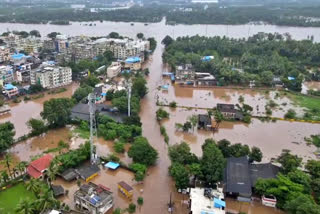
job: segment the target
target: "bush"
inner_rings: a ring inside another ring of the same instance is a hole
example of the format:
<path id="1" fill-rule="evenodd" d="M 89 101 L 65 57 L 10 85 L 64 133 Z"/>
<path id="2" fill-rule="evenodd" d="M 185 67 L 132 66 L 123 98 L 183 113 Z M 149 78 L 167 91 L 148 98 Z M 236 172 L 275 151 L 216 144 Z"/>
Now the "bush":
<path id="1" fill-rule="evenodd" d="M 163 109 L 161 108 L 160 108 L 156 111 L 156 115 L 157 121 L 161 121 L 163 119 L 167 118 L 168 120 L 169 116 L 169 113 Z"/>
<path id="2" fill-rule="evenodd" d="M 151 146 L 146 138 L 142 137 L 137 137 L 134 142 L 132 146 L 130 148 L 128 152 L 128 156 L 132 158 L 134 162 L 144 164 L 148 166 L 155 164 L 156 161 L 158 157 L 158 154 L 156 150 Z"/>
<path id="3" fill-rule="evenodd" d="M 146 165 L 137 163 L 132 164 L 130 165 L 130 169 L 134 171 L 135 173 L 135 180 L 138 181 L 142 181 L 144 179 L 147 168 Z"/>
<path id="4" fill-rule="evenodd" d="M 115 151 L 115 152 L 120 153 L 124 153 L 125 151 L 124 145 L 126 145 L 124 143 L 120 142 L 115 142 L 113 147 Z"/>
<path id="5" fill-rule="evenodd" d="M 169 103 L 169 107 L 174 108 L 178 107 L 177 106 L 177 103 L 174 101 L 173 101 Z"/>
<path id="6" fill-rule="evenodd" d="M 136 209 L 136 205 L 132 203 L 130 203 L 128 208 L 128 212 L 131 213 L 135 213 Z"/>
<path id="7" fill-rule="evenodd" d="M 144 201 L 143 197 L 138 197 L 137 201 L 138 205 L 141 205 L 139 206 L 143 205 Z"/>
<path id="8" fill-rule="evenodd" d="M 296 113 L 293 109 L 289 109 L 288 112 L 283 116 L 287 119 L 292 119 L 296 118 Z"/>

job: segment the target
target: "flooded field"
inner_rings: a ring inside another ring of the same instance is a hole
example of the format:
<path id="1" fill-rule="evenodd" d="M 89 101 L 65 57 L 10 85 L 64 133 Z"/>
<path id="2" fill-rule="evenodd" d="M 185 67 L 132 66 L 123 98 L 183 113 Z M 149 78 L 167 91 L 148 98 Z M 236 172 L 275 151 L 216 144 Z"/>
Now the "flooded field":
<path id="1" fill-rule="evenodd" d="M 282 95 L 283 93 L 277 90 L 271 91 L 267 90 L 247 89 L 240 89 L 218 88 L 197 88 L 185 87 L 177 85 L 173 85 L 167 81 L 164 83 L 170 85 L 168 91 L 160 90 L 157 92 L 158 102 L 161 104 L 167 105 L 171 102 L 175 101 L 178 106 L 190 107 L 207 108 L 214 108 L 218 103 L 237 104 L 239 103 L 239 97 L 244 97 L 244 103 L 249 105 L 253 107 L 253 111 L 252 114 L 258 116 L 266 116 L 266 106 L 271 102 L 276 106 L 272 108 L 272 116 L 277 117 L 284 117 L 284 115 L 289 109 L 293 109 L 297 112 L 299 116 L 303 116 L 303 108 L 294 105 L 294 103 L 287 97 Z"/>
<path id="2" fill-rule="evenodd" d="M 52 98 L 72 97 L 73 92 L 80 86 L 76 83 L 74 83 L 70 85 L 65 87 L 67 91 L 61 93 L 55 94 L 49 94 L 46 92 L 44 96 L 40 98 L 32 100 L 27 101 L 23 101 L 23 100 L 23 96 L 18 99 L 22 100 L 20 103 L 10 103 L 11 112 L 10 114 L 2 115 L 0 117 L 0 122 L 4 122 L 9 121 L 14 124 L 16 133 L 16 138 L 29 133 L 29 130 L 26 124 L 29 119 L 32 118 L 40 118 L 40 112 L 42 111 L 44 102 Z"/>
<path id="3" fill-rule="evenodd" d="M 189 116 L 208 113 L 204 110 L 190 110 L 179 108 L 175 109 L 165 108 L 170 114 L 170 119 L 164 120 L 162 123 L 166 129 L 170 140 L 170 144 L 180 143 L 182 140 L 189 144 L 191 149 L 197 156 L 201 156 L 202 154 L 201 146 L 207 138 L 212 138 L 218 141 L 219 140 L 226 139 L 233 143 L 240 143 L 249 145 L 250 147 L 255 146 L 260 148 L 264 156 L 263 161 L 269 161 L 279 155 L 283 149 L 287 149 L 304 158 L 304 160 L 317 158 L 314 153 L 317 149 L 313 146 L 308 146 L 303 137 L 318 134 L 320 129 L 320 124 L 316 124 L 293 122 L 284 121 L 270 122 L 262 122 L 257 119 L 252 119 L 252 123 L 248 124 L 239 122 L 222 122 L 219 127 L 219 131 L 215 132 L 195 129 L 188 132 L 177 131 L 175 128 L 175 123 L 182 123 L 186 122 Z"/>

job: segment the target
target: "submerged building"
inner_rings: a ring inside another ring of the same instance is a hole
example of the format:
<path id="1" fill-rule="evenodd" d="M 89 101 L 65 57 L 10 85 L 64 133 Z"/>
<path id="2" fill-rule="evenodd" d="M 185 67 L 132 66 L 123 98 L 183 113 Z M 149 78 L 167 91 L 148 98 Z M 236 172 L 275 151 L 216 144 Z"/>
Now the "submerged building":
<path id="1" fill-rule="evenodd" d="M 106 187 L 100 184 L 98 185 L 95 184 L 90 182 L 90 183 L 82 185 L 79 190 L 77 190 L 74 194 L 74 201 L 76 205 L 77 206 L 81 209 L 83 209 L 88 210 L 90 214 L 103 214 L 107 212 L 108 210 L 112 208 L 113 204 L 113 196 L 111 190 Z"/>

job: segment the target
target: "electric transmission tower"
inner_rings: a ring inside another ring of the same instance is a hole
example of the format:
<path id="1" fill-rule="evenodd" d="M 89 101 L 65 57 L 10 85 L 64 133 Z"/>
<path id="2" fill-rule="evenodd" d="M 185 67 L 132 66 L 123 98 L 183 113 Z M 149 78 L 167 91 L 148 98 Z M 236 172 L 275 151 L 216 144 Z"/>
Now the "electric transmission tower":
<path id="1" fill-rule="evenodd" d="M 132 116 L 131 115 L 131 92 L 132 84 L 131 79 L 129 79 L 127 84 L 128 96 L 128 117 Z"/>
<path id="2" fill-rule="evenodd" d="M 97 160 L 96 150 L 94 146 L 94 139 L 97 135 L 96 122 L 95 111 L 96 113 L 96 107 L 95 105 L 96 97 L 94 93 L 90 93 L 88 96 L 88 101 L 90 117 L 90 158 L 91 164 L 96 164 Z"/>

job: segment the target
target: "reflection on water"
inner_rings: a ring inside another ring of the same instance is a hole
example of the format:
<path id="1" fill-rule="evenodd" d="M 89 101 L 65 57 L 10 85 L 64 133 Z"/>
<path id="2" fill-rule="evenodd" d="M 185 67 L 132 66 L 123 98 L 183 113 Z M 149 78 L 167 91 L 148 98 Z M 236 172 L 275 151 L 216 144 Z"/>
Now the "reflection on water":
<path id="1" fill-rule="evenodd" d="M 0 116 L 0 122 L 4 122 L 9 121 L 13 123 L 15 127 L 16 134 L 15 138 L 29 133 L 29 129 L 26 124 L 29 119 L 32 118 L 40 118 L 40 112 L 42 111 L 44 102 L 52 98 L 57 98 L 68 97 L 70 98 L 75 90 L 80 86 L 76 83 L 66 86 L 67 90 L 67 91 L 61 93 L 55 94 L 48 94 L 46 93 L 44 97 L 38 99 L 27 101 L 28 102 L 22 101 L 18 104 L 12 103 L 10 104 L 11 110 L 11 114 L 7 115 L 4 115 Z M 23 96 L 19 99 L 23 100 Z"/>
<path id="2" fill-rule="evenodd" d="M 229 198 L 226 199 L 227 211 L 234 213 L 241 213 L 241 212 L 249 214 L 283 214 L 284 212 L 275 208 L 268 207 L 264 206 L 259 202 L 252 202 L 250 203 L 240 202 L 236 200 Z"/>

